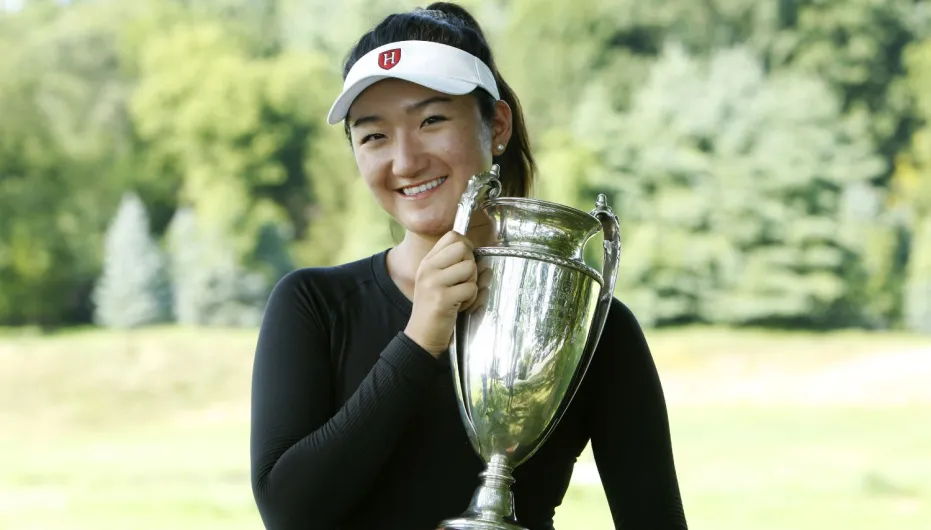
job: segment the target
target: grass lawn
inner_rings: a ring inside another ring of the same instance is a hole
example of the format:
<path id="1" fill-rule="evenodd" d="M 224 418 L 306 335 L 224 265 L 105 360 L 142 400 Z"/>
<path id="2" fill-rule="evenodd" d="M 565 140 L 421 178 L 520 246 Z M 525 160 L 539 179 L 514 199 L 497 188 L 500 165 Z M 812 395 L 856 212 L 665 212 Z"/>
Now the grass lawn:
<path id="1" fill-rule="evenodd" d="M 688 329 L 648 332 L 668 396 L 677 462 L 691 530 L 877 529 L 915 530 L 931 528 L 931 351 L 931 338 L 850 333 L 819 335 Z M 0 339 L 0 527 L 21 530 L 260 529 L 248 485 L 248 388 L 254 332 L 167 328 L 130 333 L 86 331 L 43 337 L 7 332 Z M 599 486 L 580 482 L 573 486 L 557 514 L 557 529 L 613 529 Z"/>

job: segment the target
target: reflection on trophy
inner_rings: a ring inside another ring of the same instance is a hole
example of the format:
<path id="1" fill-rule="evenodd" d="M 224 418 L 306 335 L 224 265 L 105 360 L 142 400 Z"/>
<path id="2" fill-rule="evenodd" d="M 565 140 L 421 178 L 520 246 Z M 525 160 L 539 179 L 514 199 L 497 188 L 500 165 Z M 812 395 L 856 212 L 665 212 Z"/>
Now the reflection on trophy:
<path id="1" fill-rule="evenodd" d="M 579 387 L 601 334 L 614 291 L 620 248 L 618 221 L 602 194 L 598 196 L 595 209 L 588 213 L 555 203 L 533 199 L 501 197 L 497 165 L 488 172 L 473 176 L 460 202 L 454 230 L 466 235 L 472 213 L 478 207 L 491 221 L 489 241 L 477 246 L 475 252 L 479 273 L 479 300 L 459 316 L 450 346 L 450 360 L 461 416 L 472 446 L 485 462 L 482 480 L 464 514 L 440 523 L 440 527 L 452 530 L 525 530 L 516 518 L 512 489 L 512 471 L 532 456 L 553 431 Z M 586 243 L 602 229 L 604 233 L 604 258 L 602 274 L 584 263 L 583 254 Z"/>

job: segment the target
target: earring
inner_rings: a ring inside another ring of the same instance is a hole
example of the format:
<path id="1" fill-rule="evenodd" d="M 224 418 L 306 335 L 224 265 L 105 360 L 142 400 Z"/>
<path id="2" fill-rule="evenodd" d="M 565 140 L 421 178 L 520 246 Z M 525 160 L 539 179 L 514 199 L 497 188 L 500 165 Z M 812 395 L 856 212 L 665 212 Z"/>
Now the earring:
<path id="1" fill-rule="evenodd" d="M 505 149 L 505 145 L 501 144 L 497 144 L 497 149 L 499 153 L 503 153 Z"/>

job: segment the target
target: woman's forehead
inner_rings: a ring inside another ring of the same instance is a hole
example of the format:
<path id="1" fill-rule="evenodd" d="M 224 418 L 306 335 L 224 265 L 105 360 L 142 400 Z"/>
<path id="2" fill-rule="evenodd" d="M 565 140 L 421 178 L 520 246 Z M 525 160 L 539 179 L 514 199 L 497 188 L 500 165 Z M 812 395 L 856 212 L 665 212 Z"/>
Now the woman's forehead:
<path id="1" fill-rule="evenodd" d="M 353 120 L 364 114 L 374 114 L 403 113 L 423 107 L 427 104 L 457 104 L 463 100 L 463 96 L 449 95 L 408 81 L 397 79 L 385 79 L 375 83 L 360 94 L 355 100 L 349 110 L 349 119 Z"/>

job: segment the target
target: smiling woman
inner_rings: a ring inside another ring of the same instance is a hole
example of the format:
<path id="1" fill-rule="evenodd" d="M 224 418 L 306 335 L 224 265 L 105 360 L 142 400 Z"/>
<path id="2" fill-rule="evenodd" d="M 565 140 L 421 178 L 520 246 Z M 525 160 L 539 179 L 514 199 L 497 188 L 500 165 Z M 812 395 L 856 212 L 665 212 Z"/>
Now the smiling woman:
<path id="1" fill-rule="evenodd" d="M 499 164 L 503 196 L 529 195 L 535 170 L 519 100 L 498 72 L 480 26 L 461 6 L 437 2 L 426 8 L 389 16 L 357 41 L 344 68 L 344 85 L 328 115 L 329 124 L 343 123 L 358 169 L 379 205 L 406 230 L 399 245 L 350 264 L 294 271 L 279 282 L 269 300 L 255 353 L 252 401 L 252 488 L 267 529 L 385 529 L 428 530 L 466 510 L 484 465 L 472 449 L 459 416 L 447 350 L 457 315 L 476 301 L 479 280 L 473 250 L 482 240 L 483 222 L 473 222 L 466 237 L 452 231 L 458 202 L 471 176 Z M 515 470 L 513 489 L 518 520 L 532 530 L 552 529 L 555 510 L 565 495 L 576 459 L 590 441 L 615 524 L 627 528 L 667 530 L 686 529 L 673 458 L 664 398 L 652 357 L 637 321 L 625 305 L 614 299 L 586 378 L 559 425 L 534 456 Z"/>
<path id="2" fill-rule="evenodd" d="M 415 238 L 424 240 L 421 248 L 428 250 L 443 235 L 451 229 L 457 205 L 470 177 L 487 169 L 492 163 L 492 144 L 505 146 L 510 136 L 510 112 L 508 106 L 501 101 L 488 123 L 481 117 L 475 98 L 469 95 L 440 96 L 432 89 L 397 78 L 384 80 L 371 86 L 356 99 L 346 120 L 350 123 L 350 138 L 360 172 L 380 205 L 407 230 L 407 241 L 412 244 Z"/>

